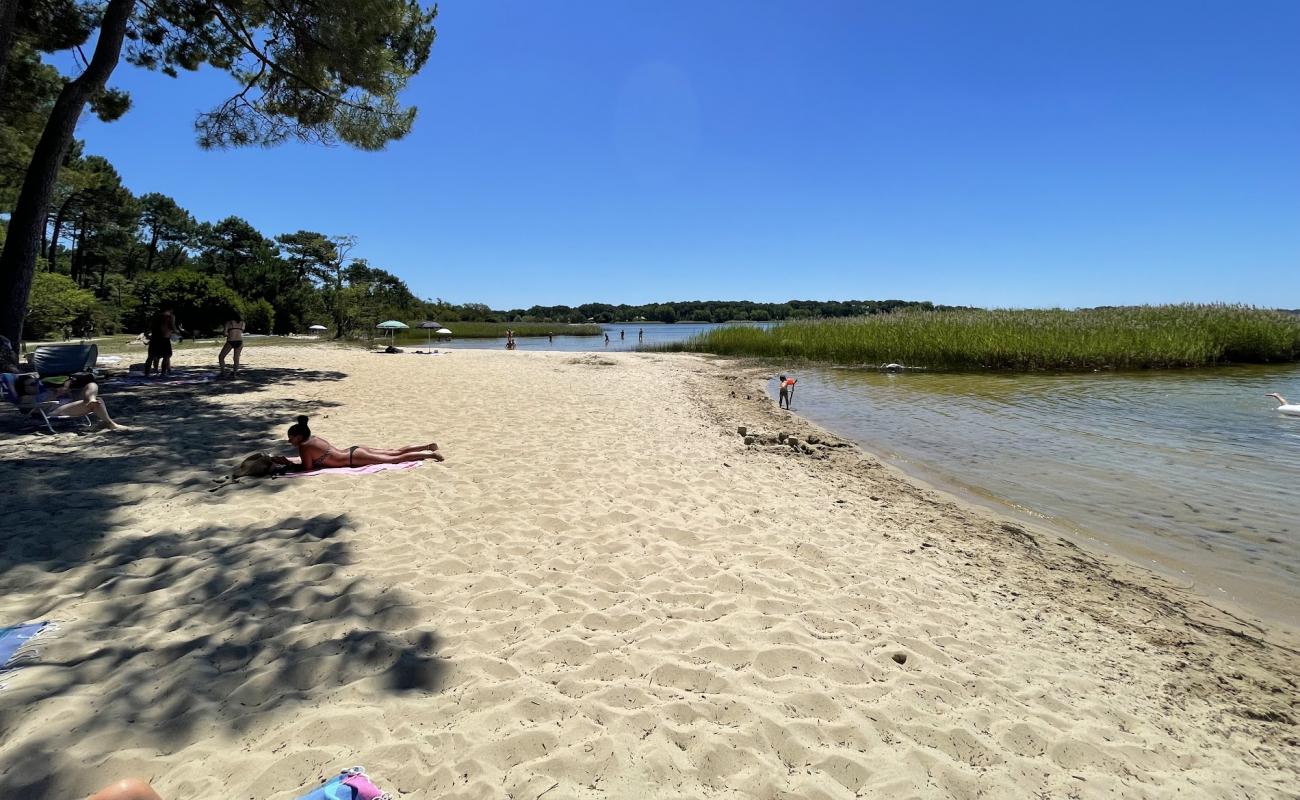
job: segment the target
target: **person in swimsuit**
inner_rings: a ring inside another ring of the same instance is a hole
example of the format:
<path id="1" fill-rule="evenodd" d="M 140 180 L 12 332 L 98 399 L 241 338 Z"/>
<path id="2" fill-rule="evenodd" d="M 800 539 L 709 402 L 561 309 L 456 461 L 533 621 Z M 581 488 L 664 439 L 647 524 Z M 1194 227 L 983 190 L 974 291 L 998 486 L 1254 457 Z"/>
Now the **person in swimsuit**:
<path id="1" fill-rule="evenodd" d="M 289 443 L 297 447 L 299 451 L 299 458 L 297 462 L 283 456 L 276 456 L 272 459 L 278 464 L 296 466 L 303 472 L 328 468 L 349 467 L 408 462 L 430 459 L 443 462 L 444 457 L 439 451 L 436 442 L 393 449 L 364 446 L 352 446 L 344 450 L 336 448 L 323 438 L 313 435 L 308 425 L 308 416 L 297 416 L 296 423 L 289 428 L 287 436 Z"/>
<path id="2" fill-rule="evenodd" d="M 780 385 L 778 403 L 779 407 L 783 407 L 787 410 L 790 410 L 790 405 L 795 388 L 796 380 L 785 375 L 779 376 Z"/>
<path id="3" fill-rule="evenodd" d="M 245 324 L 239 311 L 234 309 L 230 319 L 225 322 L 224 329 L 226 340 L 219 354 L 220 376 L 224 377 L 226 369 L 225 360 L 228 354 L 233 353 L 233 368 L 230 375 L 235 375 L 239 369 L 240 359 L 243 343 L 242 338 L 245 328 Z"/>
<path id="4" fill-rule="evenodd" d="M 144 369 L 144 374 L 147 378 L 156 367 L 161 377 L 170 374 L 172 350 L 171 336 L 176 332 L 177 324 L 172 309 L 168 308 L 161 311 L 153 318 L 149 340 L 147 358 Z"/>

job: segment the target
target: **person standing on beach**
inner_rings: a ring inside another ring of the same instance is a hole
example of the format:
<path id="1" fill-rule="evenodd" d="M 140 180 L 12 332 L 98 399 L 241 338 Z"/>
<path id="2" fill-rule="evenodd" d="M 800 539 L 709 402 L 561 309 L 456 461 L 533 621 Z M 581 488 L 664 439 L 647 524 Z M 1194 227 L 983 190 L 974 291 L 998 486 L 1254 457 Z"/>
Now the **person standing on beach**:
<path id="1" fill-rule="evenodd" d="M 785 375 L 780 375 L 779 380 L 779 390 L 778 405 L 786 410 L 790 410 L 790 406 L 795 388 L 796 380 Z"/>
<path id="2" fill-rule="evenodd" d="M 234 309 L 224 325 L 226 340 L 219 354 L 219 376 L 224 377 L 226 369 L 225 364 L 226 357 L 233 352 L 233 368 L 231 372 L 232 377 L 236 374 L 239 368 L 243 343 L 242 338 L 245 328 L 245 324 L 239 311 Z"/>
<path id="3" fill-rule="evenodd" d="M 157 369 L 160 376 L 166 376 L 170 374 L 170 359 L 172 355 L 172 344 L 171 337 L 175 333 L 177 325 L 173 311 L 169 308 L 164 308 L 154 316 L 151 325 L 147 357 L 144 369 L 144 376 L 149 376 L 153 369 Z"/>

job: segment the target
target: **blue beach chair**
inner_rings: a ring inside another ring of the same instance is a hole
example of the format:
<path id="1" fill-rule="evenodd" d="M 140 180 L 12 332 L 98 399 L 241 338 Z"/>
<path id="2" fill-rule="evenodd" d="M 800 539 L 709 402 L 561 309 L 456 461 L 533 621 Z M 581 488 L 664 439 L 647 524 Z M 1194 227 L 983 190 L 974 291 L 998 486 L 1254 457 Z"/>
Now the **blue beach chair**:
<path id="1" fill-rule="evenodd" d="M 93 344 L 88 344 L 39 346 L 33 352 L 28 354 L 28 359 L 31 369 L 43 377 L 65 376 L 80 372 L 90 372 L 94 370 L 98 359 L 98 346 Z"/>

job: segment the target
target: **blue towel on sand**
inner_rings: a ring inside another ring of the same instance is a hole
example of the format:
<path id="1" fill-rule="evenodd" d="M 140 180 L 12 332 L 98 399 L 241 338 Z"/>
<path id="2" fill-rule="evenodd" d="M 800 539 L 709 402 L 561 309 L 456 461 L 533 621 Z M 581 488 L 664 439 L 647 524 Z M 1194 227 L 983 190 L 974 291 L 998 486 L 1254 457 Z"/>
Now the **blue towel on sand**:
<path id="1" fill-rule="evenodd" d="M 329 781 L 323 786 L 297 799 L 299 800 L 353 800 L 353 790 L 343 784 L 344 776 L 337 776 Z"/>
<path id="2" fill-rule="evenodd" d="M 9 663 L 23 646 L 24 646 L 47 626 L 49 622 L 37 622 L 16 626 L 0 627 L 0 671 L 6 669 Z"/>

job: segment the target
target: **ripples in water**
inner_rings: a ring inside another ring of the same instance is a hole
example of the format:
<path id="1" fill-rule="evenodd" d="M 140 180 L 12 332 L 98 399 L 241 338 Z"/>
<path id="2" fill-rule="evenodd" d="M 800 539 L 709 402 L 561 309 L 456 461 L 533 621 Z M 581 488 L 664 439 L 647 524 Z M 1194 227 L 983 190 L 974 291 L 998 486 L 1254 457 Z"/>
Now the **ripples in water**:
<path id="1" fill-rule="evenodd" d="M 1147 563 L 1210 596 L 1232 600 L 1267 618 L 1295 625 L 1300 619 L 1300 549 L 1296 521 L 1300 513 L 1300 418 L 1279 415 L 1265 392 L 1300 393 L 1300 368 L 1290 366 L 1199 371 L 1073 375 L 1013 375 L 866 372 L 853 370 L 813 370 L 800 376 L 796 412 L 947 485 L 1023 508 L 1127 556 Z"/>

